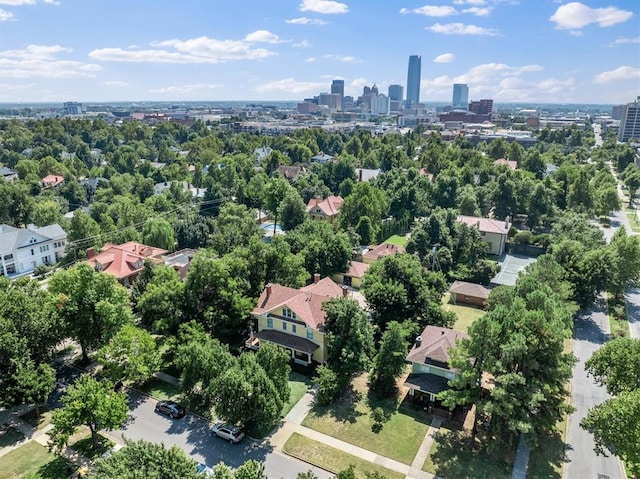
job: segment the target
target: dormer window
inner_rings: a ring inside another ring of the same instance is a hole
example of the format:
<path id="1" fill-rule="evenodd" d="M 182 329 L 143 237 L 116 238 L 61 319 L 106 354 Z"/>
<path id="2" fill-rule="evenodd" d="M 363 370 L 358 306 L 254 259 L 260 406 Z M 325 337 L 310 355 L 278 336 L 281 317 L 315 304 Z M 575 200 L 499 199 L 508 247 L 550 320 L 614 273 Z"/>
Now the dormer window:
<path id="1" fill-rule="evenodd" d="M 103 269 L 103 265 L 101 263 L 97 262 L 96 262 L 95 266 L 95 270 L 98 271 L 102 271 Z"/>
<path id="2" fill-rule="evenodd" d="M 143 265 L 142 260 L 140 260 L 140 259 L 136 261 L 134 266 L 135 266 L 136 269 L 142 268 Z"/>
<path id="3" fill-rule="evenodd" d="M 283 317 L 294 320 L 296 319 L 296 315 L 295 314 L 292 310 L 288 308 L 284 308 L 283 311 Z"/>

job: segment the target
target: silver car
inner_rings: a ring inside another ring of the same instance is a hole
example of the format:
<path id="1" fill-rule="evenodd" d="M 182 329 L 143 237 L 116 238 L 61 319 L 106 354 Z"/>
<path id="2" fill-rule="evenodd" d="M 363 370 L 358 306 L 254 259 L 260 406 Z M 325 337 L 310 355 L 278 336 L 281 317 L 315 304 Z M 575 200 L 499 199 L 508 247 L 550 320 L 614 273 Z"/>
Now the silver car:
<path id="1" fill-rule="evenodd" d="M 240 427 L 228 425 L 223 423 L 218 423 L 212 427 L 212 434 L 223 439 L 227 440 L 231 443 L 237 443 L 241 441 L 245 436 L 244 431 Z"/>

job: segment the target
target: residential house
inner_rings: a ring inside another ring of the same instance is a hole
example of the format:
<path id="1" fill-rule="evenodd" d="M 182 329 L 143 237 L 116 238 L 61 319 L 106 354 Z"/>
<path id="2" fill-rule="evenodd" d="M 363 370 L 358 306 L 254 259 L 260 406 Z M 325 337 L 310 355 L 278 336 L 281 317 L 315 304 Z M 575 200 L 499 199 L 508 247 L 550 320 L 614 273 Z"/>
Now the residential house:
<path id="1" fill-rule="evenodd" d="M 448 381 L 455 378 L 458 372 L 449 367 L 450 351 L 456 347 L 456 341 L 463 338 L 469 338 L 467 334 L 447 328 L 435 326 L 427 326 L 417 338 L 405 360 L 413 365 L 411 371 L 404 384 L 409 390 L 409 396 L 418 402 L 428 403 L 440 407 L 440 402 L 436 399 L 437 394 L 450 388 Z"/>
<path id="2" fill-rule="evenodd" d="M 509 217 L 502 221 L 496 219 L 459 215 L 457 218 L 457 222 L 466 224 L 471 227 L 475 227 L 479 230 L 483 240 L 489 244 L 489 254 L 500 256 L 505 252 L 506 242 L 511 225 Z"/>
<path id="3" fill-rule="evenodd" d="M 338 283 L 358 289 L 360 288 L 366 272 L 371 264 L 367 263 L 355 261 L 351 261 L 347 272 L 334 275 L 333 279 Z"/>
<path id="4" fill-rule="evenodd" d="M 256 164 L 261 164 L 273 151 L 273 149 L 267 146 L 262 146 L 262 147 L 254 149 L 254 152 L 253 152 Z"/>
<path id="5" fill-rule="evenodd" d="M 449 289 L 450 299 L 453 304 L 467 304 L 483 308 L 489 296 L 491 290 L 479 284 L 461 281 L 455 281 Z"/>
<path id="6" fill-rule="evenodd" d="M 182 190 L 182 191 L 191 193 L 194 199 L 203 199 L 206 193 L 206 188 L 198 188 L 189 183 L 185 181 L 177 182 Z M 161 195 L 166 191 L 170 190 L 173 181 L 166 181 L 165 182 L 161 182 L 154 185 L 154 195 Z"/>
<path id="7" fill-rule="evenodd" d="M 341 206 L 343 202 L 342 197 L 332 195 L 324 199 L 317 197 L 310 199 L 307 205 L 307 210 L 312 220 L 328 221 L 333 224 L 338 215 Z"/>
<path id="8" fill-rule="evenodd" d="M 325 340 L 324 324 L 326 315 L 322 307 L 323 303 L 332 298 L 337 298 L 348 294 L 348 288 L 339 286 L 329 278 L 320 279 L 320 274 L 315 274 L 313 283 L 300 289 L 296 289 L 276 284 L 267 284 L 251 314 L 257 319 L 257 332 L 252 333 L 245 345 L 249 348 L 258 350 L 262 341 L 278 345 L 286 349 L 295 363 L 308 366 L 313 363 L 324 364 L 327 359 L 327 348 Z"/>
<path id="9" fill-rule="evenodd" d="M 61 186 L 64 182 L 64 177 L 59 175 L 48 175 L 41 179 L 41 187 L 44 189 L 48 189 L 57 188 Z"/>
<path id="10" fill-rule="evenodd" d="M 325 164 L 329 162 L 334 160 L 334 157 L 323 152 L 321 152 L 321 153 L 310 158 L 312 162 L 316 162 L 320 164 Z"/>
<path id="11" fill-rule="evenodd" d="M 356 168 L 356 174 L 358 182 L 367 182 L 375 178 L 381 173 L 381 169 L 374 169 Z"/>
<path id="12" fill-rule="evenodd" d="M 108 243 L 104 245 L 100 253 L 96 254 L 93 247 L 87 250 L 87 263 L 92 266 L 95 270 L 104 272 L 113 276 L 123 285 L 127 287 L 130 287 L 144 267 L 144 263 L 147 258 L 157 263 L 162 262 L 162 258 L 168 251 L 160 248 L 156 248 L 132 241 L 127 243 L 119 245 Z"/>
<path id="13" fill-rule="evenodd" d="M 495 160 L 493 164 L 497 166 L 507 166 L 510 170 L 514 170 L 518 168 L 517 162 L 515 161 L 508 160 L 504 158 L 500 158 L 500 159 Z"/>
<path id="14" fill-rule="evenodd" d="M 1 178 L 5 181 L 10 181 L 10 182 L 15 180 L 18 179 L 18 174 L 15 170 L 5 167 L 0 167 L 0 178 Z"/>
<path id="15" fill-rule="evenodd" d="M 37 228 L 33 224 L 26 228 L 17 228 L 4 224 L 0 224 L 0 274 L 7 276 L 17 276 L 30 273 L 38 266 L 44 264 L 54 264 L 64 256 L 67 239 L 67 235 L 60 225 L 54 224 Z"/>
<path id="16" fill-rule="evenodd" d="M 383 243 L 383 244 L 372 246 L 365 251 L 362 255 L 362 260 L 364 263 L 371 264 L 376 261 L 380 258 L 391 255 L 405 253 L 405 248 L 400 245 L 389 244 Z"/>
<path id="17" fill-rule="evenodd" d="M 286 179 L 290 182 L 295 182 L 300 176 L 306 172 L 306 168 L 299 166 L 286 166 L 282 165 L 277 168 L 277 170 L 282 177 Z"/>
<path id="18" fill-rule="evenodd" d="M 184 281 L 189 270 L 191 261 L 196 254 L 197 250 L 186 248 L 162 257 L 162 264 L 172 267 L 179 275 L 181 280 Z"/>
<path id="19" fill-rule="evenodd" d="M 87 195 L 87 199 L 89 203 L 91 203 L 94 195 L 99 187 L 100 183 L 108 184 L 109 180 L 105 178 L 101 177 L 92 177 L 81 181 L 80 180 L 79 184 L 84 187 Z"/>

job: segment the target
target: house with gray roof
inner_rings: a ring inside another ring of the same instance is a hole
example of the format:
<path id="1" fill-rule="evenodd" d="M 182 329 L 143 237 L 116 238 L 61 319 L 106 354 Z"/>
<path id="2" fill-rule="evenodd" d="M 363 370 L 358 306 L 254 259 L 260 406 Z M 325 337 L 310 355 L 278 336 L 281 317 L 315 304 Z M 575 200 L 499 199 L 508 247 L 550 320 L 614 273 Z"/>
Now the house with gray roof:
<path id="1" fill-rule="evenodd" d="M 54 224 L 38 228 L 30 224 L 28 228 L 17 228 L 4 224 L 0 224 L 0 275 L 15 277 L 31 273 L 38 266 L 44 264 L 54 264 L 64 256 L 67 242 L 67 234 L 60 225 Z"/>

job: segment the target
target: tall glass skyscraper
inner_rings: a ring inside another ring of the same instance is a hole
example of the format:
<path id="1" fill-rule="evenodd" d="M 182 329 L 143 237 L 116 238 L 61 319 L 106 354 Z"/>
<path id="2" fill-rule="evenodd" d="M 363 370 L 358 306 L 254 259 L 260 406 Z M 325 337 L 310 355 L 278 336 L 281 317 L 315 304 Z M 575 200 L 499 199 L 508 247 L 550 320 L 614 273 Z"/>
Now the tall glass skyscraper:
<path id="1" fill-rule="evenodd" d="M 452 109 L 461 109 L 468 110 L 468 94 L 469 90 L 467 84 L 454 84 L 453 86 Z"/>
<path id="2" fill-rule="evenodd" d="M 420 100 L 421 65 L 421 56 L 417 55 L 413 55 L 409 57 L 407 81 L 407 105 L 418 104 Z"/>

